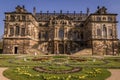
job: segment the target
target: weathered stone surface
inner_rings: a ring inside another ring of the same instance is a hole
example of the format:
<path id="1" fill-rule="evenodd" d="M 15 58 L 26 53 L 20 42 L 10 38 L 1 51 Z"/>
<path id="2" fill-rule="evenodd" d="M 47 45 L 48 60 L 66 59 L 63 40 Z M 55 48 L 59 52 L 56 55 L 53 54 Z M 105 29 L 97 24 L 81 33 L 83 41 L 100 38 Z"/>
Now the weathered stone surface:
<path id="1" fill-rule="evenodd" d="M 41 53 L 50 54 L 48 53 L 61 54 L 73 54 L 77 52 L 81 54 L 82 51 L 82 54 L 96 54 L 100 55 L 109 54 L 117 54 L 117 46 L 118 42 L 117 35 L 117 29 L 116 22 L 117 24 L 116 17 L 117 14 L 106 13 L 108 12 L 103 7 L 99 9 L 94 13 L 93 14 L 83 13 L 73 13 L 69 14 L 63 13 L 50 13 L 52 14 L 46 13 L 35 13 L 34 9 L 34 14 L 27 12 L 27 11 L 24 7 L 18 6 L 17 5 L 16 10 L 17 11 L 11 12 L 9 12 L 5 13 L 5 21 L 4 38 L 4 42 L 3 53 L 6 54 L 28 54 L 28 52 L 35 53 L 35 48 L 37 53 L 39 50 Z M 90 48 L 89 49 L 89 50 L 86 49 Z"/>

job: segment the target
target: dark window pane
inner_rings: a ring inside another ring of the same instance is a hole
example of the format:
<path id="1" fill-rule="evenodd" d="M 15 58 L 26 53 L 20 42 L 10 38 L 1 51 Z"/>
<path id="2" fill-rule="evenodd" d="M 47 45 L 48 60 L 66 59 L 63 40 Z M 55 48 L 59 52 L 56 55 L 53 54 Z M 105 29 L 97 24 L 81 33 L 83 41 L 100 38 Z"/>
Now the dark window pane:
<path id="1" fill-rule="evenodd" d="M 101 36 L 101 30 L 99 29 L 97 29 L 97 36 Z"/>
<path id="2" fill-rule="evenodd" d="M 10 36 L 13 36 L 14 34 L 14 28 L 10 28 Z"/>
<path id="3" fill-rule="evenodd" d="M 20 30 L 19 26 L 16 26 L 16 35 L 19 35 L 20 31 Z"/>
<path id="4" fill-rule="evenodd" d="M 26 17 L 24 16 L 22 16 L 22 20 L 25 21 L 26 19 Z"/>
<path id="5" fill-rule="evenodd" d="M 11 21 L 15 21 L 15 16 L 11 15 L 11 17 L 10 15 Z"/>
<path id="6" fill-rule="evenodd" d="M 21 36 L 25 36 L 25 28 L 22 28 L 21 31 Z"/>
<path id="7" fill-rule="evenodd" d="M 101 21 L 101 17 L 97 17 L 97 21 Z"/>

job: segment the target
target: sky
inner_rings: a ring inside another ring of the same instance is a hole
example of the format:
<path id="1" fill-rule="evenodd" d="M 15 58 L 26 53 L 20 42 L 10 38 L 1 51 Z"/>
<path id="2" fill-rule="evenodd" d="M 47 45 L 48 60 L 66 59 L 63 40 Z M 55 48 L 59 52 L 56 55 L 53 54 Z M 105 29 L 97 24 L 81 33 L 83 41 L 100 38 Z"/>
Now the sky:
<path id="1" fill-rule="evenodd" d="M 0 35 L 3 35 L 4 31 L 4 21 L 2 21 L 6 18 L 5 17 L 4 13 L 6 12 L 9 12 L 14 11 L 16 6 L 19 5 L 25 5 L 25 9 L 26 8 L 28 12 L 33 12 L 33 7 L 36 7 L 36 11 L 38 12 L 42 11 L 43 12 L 47 12 L 49 9 L 49 12 L 53 12 L 55 10 L 56 12 L 60 12 L 61 9 L 64 12 L 68 11 L 71 12 L 77 11 L 75 12 L 78 13 L 81 11 L 84 13 L 86 13 L 86 9 L 88 8 L 90 9 L 90 13 L 94 13 L 97 9 L 97 6 L 105 6 L 108 10 L 108 12 L 112 13 L 116 13 L 118 14 L 117 18 L 118 22 L 117 28 L 118 26 L 118 37 L 120 40 L 120 0 L 0 0 Z"/>

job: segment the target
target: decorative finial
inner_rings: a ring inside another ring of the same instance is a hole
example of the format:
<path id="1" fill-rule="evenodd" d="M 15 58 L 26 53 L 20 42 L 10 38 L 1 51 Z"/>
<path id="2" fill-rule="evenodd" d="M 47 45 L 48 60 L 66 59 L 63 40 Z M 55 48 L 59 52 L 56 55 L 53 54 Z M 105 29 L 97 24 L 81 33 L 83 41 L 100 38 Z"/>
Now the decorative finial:
<path id="1" fill-rule="evenodd" d="M 34 17 L 36 13 L 36 8 L 34 6 L 33 8 L 33 13 Z"/>
<path id="2" fill-rule="evenodd" d="M 69 14 L 69 11 L 67 11 L 67 14 Z"/>
<path id="3" fill-rule="evenodd" d="M 87 14 L 88 16 L 90 11 L 88 7 L 87 9 Z"/>
<path id="4" fill-rule="evenodd" d="M 62 14 L 62 10 L 60 10 L 60 14 Z"/>
<path id="5" fill-rule="evenodd" d="M 24 4 L 23 6 L 23 10 L 25 8 Z"/>
<path id="6" fill-rule="evenodd" d="M 100 9 L 99 5 L 97 8 L 98 9 Z"/>
<path id="7" fill-rule="evenodd" d="M 53 13 L 54 11 L 54 16 L 56 12 L 54 9 Z"/>
<path id="8" fill-rule="evenodd" d="M 76 11 L 74 11 L 74 16 L 76 13 Z"/>

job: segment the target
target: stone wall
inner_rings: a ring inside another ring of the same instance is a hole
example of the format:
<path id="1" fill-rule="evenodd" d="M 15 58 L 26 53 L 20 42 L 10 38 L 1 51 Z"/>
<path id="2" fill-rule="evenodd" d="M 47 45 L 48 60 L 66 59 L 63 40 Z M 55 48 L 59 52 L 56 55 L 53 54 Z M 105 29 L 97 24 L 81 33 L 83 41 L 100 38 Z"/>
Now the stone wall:
<path id="1" fill-rule="evenodd" d="M 5 54 L 26 54 L 26 50 L 30 47 L 29 44 L 29 40 L 23 39 L 4 39 L 4 40 L 3 44 L 4 42 L 3 51 L 4 55 Z M 15 52 L 15 46 L 17 49 L 16 53 Z"/>

